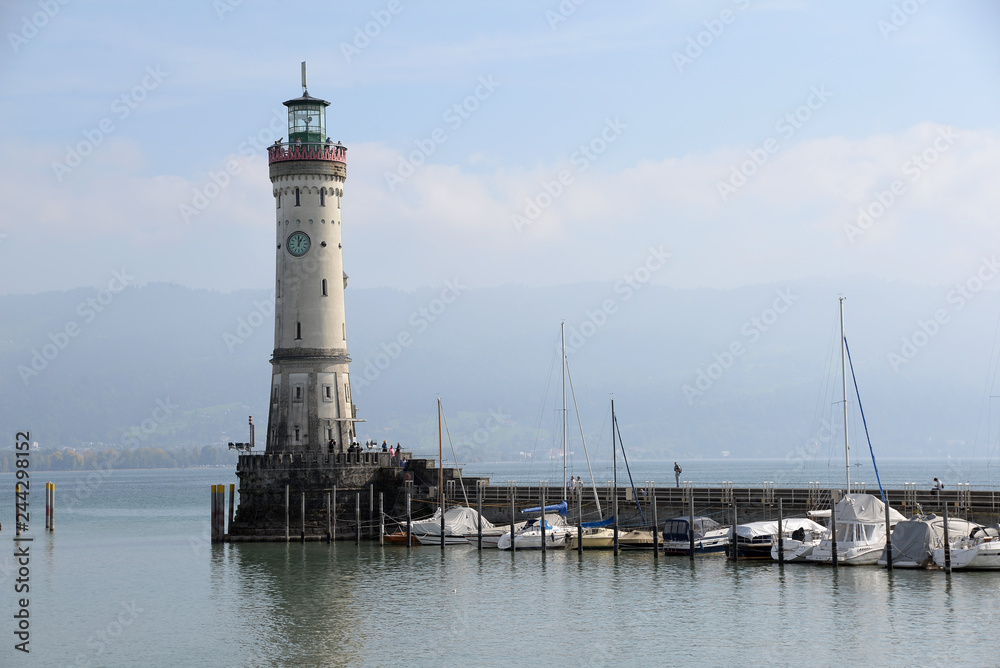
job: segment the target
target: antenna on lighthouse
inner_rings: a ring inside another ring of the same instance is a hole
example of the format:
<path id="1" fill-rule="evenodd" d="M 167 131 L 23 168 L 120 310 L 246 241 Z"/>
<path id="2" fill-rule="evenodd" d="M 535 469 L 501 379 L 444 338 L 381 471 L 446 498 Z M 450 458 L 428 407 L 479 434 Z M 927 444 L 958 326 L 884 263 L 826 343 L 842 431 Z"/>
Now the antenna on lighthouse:
<path id="1" fill-rule="evenodd" d="M 301 83 L 303 90 L 303 95 L 308 95 L 307 87 L 306 68 L 306 61 L 302 61 L 301 66 Z"/>

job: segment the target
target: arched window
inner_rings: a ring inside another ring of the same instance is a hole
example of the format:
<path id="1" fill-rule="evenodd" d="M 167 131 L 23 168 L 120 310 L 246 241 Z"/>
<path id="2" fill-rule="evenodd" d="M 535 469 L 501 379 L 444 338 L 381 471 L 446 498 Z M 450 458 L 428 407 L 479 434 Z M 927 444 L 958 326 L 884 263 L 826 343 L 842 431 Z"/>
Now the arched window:
<path id="1" fill-rule="evenodd" d="M 320 191 L 320 206 L 325 206 L 325 188 L 321 188 Z"/>
<path id="2" fill-rule="evenodd" d="M 301 323 L 297 321 L 296 326 L 296 340 L 301 340 Z"/>
<path id="3" fill-rule="evenodd" d="M 300 206 L 300 191 L 299 187 L 296 187 L 295 192 L 295 196 L 296 200 L 295 202 L 295 206 Z"/>

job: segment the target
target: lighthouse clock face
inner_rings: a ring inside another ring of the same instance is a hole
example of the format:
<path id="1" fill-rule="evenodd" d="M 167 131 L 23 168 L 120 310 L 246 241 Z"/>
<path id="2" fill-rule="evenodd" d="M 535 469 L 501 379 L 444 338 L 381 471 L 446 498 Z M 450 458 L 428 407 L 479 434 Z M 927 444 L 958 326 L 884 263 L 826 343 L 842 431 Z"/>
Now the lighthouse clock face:
<path id="1" fill-rule="evenodd" d="M 298 231 L 290 235 L 287 240 L 286 246 L 288 250 L 293 256 L 300 257 L 307 253 L 311 244 L 310 238 L 304 232 Z"/>

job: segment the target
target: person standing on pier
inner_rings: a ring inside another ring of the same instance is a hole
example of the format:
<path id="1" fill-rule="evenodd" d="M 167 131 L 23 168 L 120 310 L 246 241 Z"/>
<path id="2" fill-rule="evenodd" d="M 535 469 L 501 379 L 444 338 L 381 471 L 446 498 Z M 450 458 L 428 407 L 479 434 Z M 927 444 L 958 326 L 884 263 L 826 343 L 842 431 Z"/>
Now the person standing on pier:
<path id="1" fill-rule="evenodd" d="M 682 472 L 682 469 L 676 461 L 674 464 L 674 468 L 676 487 L 680 488 L 679 487 L 679 479 Z"/>

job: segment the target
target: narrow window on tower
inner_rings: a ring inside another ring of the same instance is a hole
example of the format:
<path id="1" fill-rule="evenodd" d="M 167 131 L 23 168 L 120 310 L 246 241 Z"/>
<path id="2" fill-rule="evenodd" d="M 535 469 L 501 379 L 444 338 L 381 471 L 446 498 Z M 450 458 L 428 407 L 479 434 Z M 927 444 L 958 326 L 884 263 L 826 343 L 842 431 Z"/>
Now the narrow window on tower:
<path id="1" fill-rule="evenodd" d="M 324 297 L 328 296 L 327 279 L 322 279 L 322 294 Z"/>
<path id="2" fill-rule="evenodd" d="M 321 188 L 320 193 L 320 206 L 325 206 L 325 188 Z"/>
<path id="3" fill-rule="evenodd" d="M 300 206 L 300 190 L 297 186 L 295 190 L 295 196 L 296 200 L 295 202 L 295 206 Z"/>
<path id="4" fill-rule="evenodd" d="M 276 279 L 276 298 L 280 298 L 280 279 Z"/>
<path id="5" fill-rule="evenodd" d="M 300 440 L 300 431 L 299 427 L 295 427 L 294 430 L 294 441 L 297 442 Z"/>
<path id="6" fill-rule="evenodd" d="M 346 342 L 346 324 L 344 323 L 342 323 L 342 337 Z"/>
<path id="7" fill-rule="evenodd" d="M 295 385 L 295 400 L 297 401 L 301 401 L 302 399 L 302 391 L 303 389 L 301 385 L 297 385 L 296 387 Z"/>
<path id="8" fill-rule="evenodd" d="M 296 340 L 301 340 L 301 323 L 297 321 L 296 326 Z"/>
<path id="9" fill-rule="evenodd" d="M 280 190 L 277 194 L 276 199 L 276 208 L 280 209 L 281 205 L 281 195 Z"/>
<path id="10" fill-rule="evenodd" d="M 340 203 L 340 198 L 338 195 L 337 200 L 337 208 L 339 209 L 341 208 Z"/>

